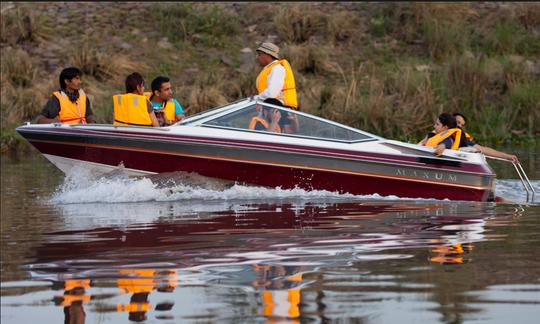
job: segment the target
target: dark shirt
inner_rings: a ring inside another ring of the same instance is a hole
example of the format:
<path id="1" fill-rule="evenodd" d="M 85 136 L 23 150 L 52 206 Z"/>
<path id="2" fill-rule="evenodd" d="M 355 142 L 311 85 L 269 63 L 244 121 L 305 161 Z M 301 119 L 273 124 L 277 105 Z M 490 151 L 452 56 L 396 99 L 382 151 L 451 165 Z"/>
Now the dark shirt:
<path id="1" fill-rule="evenodd" d="M 460 142 L 459 147 L 471 147 L 475 145 L 477 144 L 473 141 L 469 140 L 466 136 L 467 133 L 462 129 L 460 128 L 462 131 L 460 139 Z"/>
<path id="2" fill-rule="evenodd" d="M 42 110 L 41 115 L 42 115 L 47 118 L 52 119 L 53 119 L 59 115 L 60 109 L 60 103 L 57 97 L 53 95 L 52 95 L 47 102 Z M 91 115 L 93 115 L 93 113 L 91 109 L 90 102 L 88 97 L 86 97 L 86 109 L 85 118 L 87 118 Z"/>
<path id="3" fill-rule="evenodd" d="M 255 130 L 265 131 L 267 130 L 263 124 L 260 122 L 258 120 L 255 126 Z"/>

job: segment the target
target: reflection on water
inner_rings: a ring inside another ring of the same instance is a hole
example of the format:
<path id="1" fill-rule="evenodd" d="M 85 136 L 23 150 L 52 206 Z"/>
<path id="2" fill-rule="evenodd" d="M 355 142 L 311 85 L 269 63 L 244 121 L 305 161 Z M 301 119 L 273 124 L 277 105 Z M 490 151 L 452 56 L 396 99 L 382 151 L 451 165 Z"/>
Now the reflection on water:
<path id="1" fill-rule="evenodd" d="M 79 183 L 66 181 L 45 162 L 37 161 L 2 164 L 2 318 L 7 323 L 123 323 L 144 321 L 149 323 L 176 322 L 244 322 L 283 323 L 351 321 L 385 322 L 531 322 L 540 315 L 540 251 L 540 207 L 515 204 L 480 203 L 342 196 L 327 192 L 281 191 L 223 183 L 207 183 L 202 179 L 184 175 L 172 182 L 168 179 L 124 178 L 121 172 L 97 180 L 81 173 Z M 512 186 L 502 184 L 497 190 L 512 192 Z M 102 197 L 114 202 L 119 196 L 122 203 L 100 203 Z M 71 199 L 85 199 L 89 203 L 79 204 Z"/>

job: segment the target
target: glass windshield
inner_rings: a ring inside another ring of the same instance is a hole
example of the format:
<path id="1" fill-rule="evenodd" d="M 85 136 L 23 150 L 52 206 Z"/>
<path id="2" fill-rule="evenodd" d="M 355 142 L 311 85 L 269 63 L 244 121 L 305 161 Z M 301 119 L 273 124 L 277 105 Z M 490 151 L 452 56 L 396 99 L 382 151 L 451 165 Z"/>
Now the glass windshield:
<path id="1" fill-rule="evenodd" d="M 254 103 L 254 104 L 242 109 L 206 122 L 203 125 L 240 129 L 273 133 L 276 134 L 286 134 L 324 139 L 343 141 L 359 141 L 373 138 L 368 135 L 347 128 L 336 124 L 299 114 L 290 109 L 280 108 L 274 105 L 261 103 Z"/>

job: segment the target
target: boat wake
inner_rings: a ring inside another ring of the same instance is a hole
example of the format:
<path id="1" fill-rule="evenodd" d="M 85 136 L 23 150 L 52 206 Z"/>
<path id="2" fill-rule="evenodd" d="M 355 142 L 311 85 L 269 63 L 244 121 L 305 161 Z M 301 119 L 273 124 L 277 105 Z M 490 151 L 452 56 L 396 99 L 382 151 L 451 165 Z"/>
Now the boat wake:
<path id="1" fill-rule="evenodd" d="M 322 190 L 315 190 L 311 191 L 298 188 L 291 189 L 273 188 L 240 184 L 233 182 L 204 177 L 193 173 L 178 172 L 138 177 L 131 177 L 120 167 L 104 175 L 97 175 L 81 167 L 74 167 L 66 176 L 63 183 L 52 196 L 51 202 L 55 204 L 72 204 L 101 202 L 108 203 L 137 202 L 166 201 L 201 200 L 229 200 L 306 199 L 330 198 L 378 199 L 396 200 L 400 198 L 396 196 L 364 195 L 343 194 Z"/>
<path id="2" fill-rule="evenodd" d="M 341 194 L 324 190 L 305 190 L 300 188 L 288 189 L 263 187 L 246 185 L 228 181 L 204 177 L 193 173 L 178 172 L 140 177 L 129 177 L 124 169 L 120 167 L 104 175 L 97 175 L 81 167 L 75 167 L 66 176 L 63 183 L 52 196 L 51 203 L 58 204 L 105 203 L 182 201 L 187 200 L 234 200 L 289 199 L 309 200 L 318 199 L 399 200 L 411 200 L 411 198 L 402 198 L 395 196 Z M 499 180 L 497 183 L 496 194 L 515 201 L 524 201 L 526 197 L 524 192 L 517 187 L 522 184 L 517 180 Z M 533 186 L 540 193 L 540 181 L 533 181 Z M 425 201 L 430 199 L 412 199 Z"/>

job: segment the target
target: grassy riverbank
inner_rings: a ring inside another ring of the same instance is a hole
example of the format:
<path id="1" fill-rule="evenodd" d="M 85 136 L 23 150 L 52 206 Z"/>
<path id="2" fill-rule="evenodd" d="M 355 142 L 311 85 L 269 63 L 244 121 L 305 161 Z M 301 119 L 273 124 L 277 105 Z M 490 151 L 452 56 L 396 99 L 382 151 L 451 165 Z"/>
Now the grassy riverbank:
<path id="1" fill-rule="evenodd" d="M 112 122 L 112 94 L 123 92 L 123 79 L 133 71 L 141 71 L 148 83 L 161 73 L 171 77 L 176 97 L 190 114 L 255 93 L 255 81 L 259 68 L 255 63 L 254 49 L 258 43 L 268 39 L 279 45 L 295 71 L 301 110 L 390 138 L 416 142 L 429 130 L 435 117 L 442 111 L 461 111 L 469 117 L 469 129 L 482 143 L 539 142 L 540 132 L 540 59 L 540 5 L 524 3 L 422 3 L 373 4 L 361 3 L 222 3 L 17 3 L 3 2 L 1 6 L 1 139 L 2 151 L 15 147 L 22 141 L 12 130 L 25 121 L 33 121 L 56 86 L 60 69 L 74 64 L 84 70 L 83 87 L 91 100 L 98 122 Z"/>

